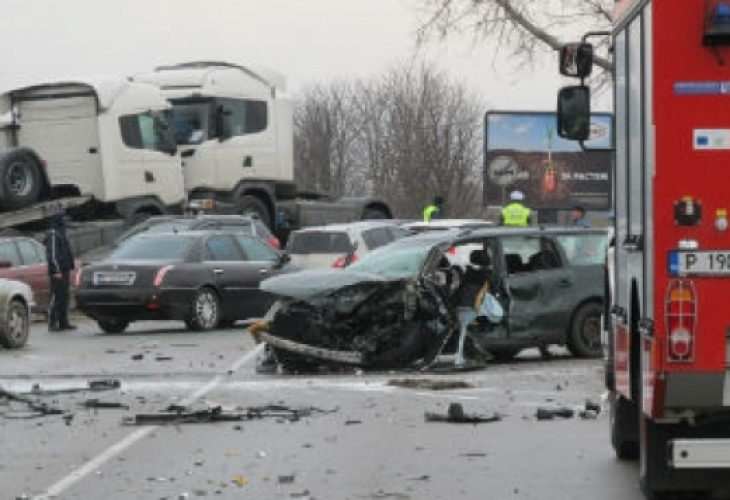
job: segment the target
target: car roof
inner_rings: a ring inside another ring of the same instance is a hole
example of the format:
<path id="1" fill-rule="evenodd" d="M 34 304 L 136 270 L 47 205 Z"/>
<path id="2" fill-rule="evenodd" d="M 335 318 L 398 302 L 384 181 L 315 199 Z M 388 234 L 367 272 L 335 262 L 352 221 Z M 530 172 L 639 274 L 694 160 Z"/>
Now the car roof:
<path id="1" fill-rule="evenodd" d="M 415 221 L 407 223 L 401 225 L 406 228 L 411 227 L 457 227 L 467 225 L 473 225 L 494 226 L 493 222 L 482 219 L 436 219 L 428 222 L 426 221 Z"/>
<path id="2" fill-rule="evenodd" d="M 348 223 L 338 223 L 319 226 L 312 226 L 299 229 L 292 232 L 292 234 L 297 233 L 332 231 L 340 231 L 355 232 L 377 227 L 389 227 L 398 226 L 397 223 L 390 219 L 379 219 L 377 220 L 370 220 L 356 221 Z"/>
<path id="3" fill-rule="evenodd" d="M 552 235 L 603 235 L 608 236 L 608 231 L 604 228 L 586 228 L 537 226 L 523 227 L 513 227 L 496 226 L 474 229 L 461 229 L 456 228 L 440 231 L 424 231 L 411 236 L 394 241 L 389 246 L 397 246 L 415 244 L 433 245 L 444 242 L 450 242 L 454 244 L 471 241 L 475 239 L 482 238 L 508 236 L 529 236 Z"/>

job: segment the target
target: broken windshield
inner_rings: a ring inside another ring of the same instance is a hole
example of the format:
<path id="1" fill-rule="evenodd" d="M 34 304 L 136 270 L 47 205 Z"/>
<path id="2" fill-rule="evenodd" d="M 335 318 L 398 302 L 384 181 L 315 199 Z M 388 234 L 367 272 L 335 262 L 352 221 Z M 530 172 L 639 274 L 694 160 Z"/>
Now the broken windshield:
<path id="1" fill-rule="evenodd" d="M 351 271 L 373 274 L 389 279 L 396 279 L 415 278 L 417 277 L 425 259 L 430 250 L 430 246 L 420 246 L 410 245 L 397 247 L 389 246 L 385 246 L 367 254 L 354 264 L 350 265 L 347 269 Z"/>

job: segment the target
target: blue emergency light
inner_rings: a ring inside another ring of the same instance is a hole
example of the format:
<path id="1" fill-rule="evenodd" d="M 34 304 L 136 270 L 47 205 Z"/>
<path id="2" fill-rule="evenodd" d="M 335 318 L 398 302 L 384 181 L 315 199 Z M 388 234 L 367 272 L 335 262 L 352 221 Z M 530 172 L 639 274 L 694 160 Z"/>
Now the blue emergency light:
<path id="1" fill-rule="evenodd" d="M 730 2 L 717 0 L 706 0 L 705 7 L 705 20 L 703 40 L 704 45 L 710 46 L 725 45 L 730 45 Z"/>

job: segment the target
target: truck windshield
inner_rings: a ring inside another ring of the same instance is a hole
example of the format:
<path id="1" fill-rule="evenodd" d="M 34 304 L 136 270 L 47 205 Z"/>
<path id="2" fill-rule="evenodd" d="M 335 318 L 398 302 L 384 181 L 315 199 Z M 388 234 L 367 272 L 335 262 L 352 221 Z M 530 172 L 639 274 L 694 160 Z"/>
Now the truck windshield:
<path id="1" fill-rule="evenodd" d="M 212 100 L 173 100 L 170 119 L 175 140 L 178 145 L 195 145 L 203 142 L 213 136 L 212 129 L 211 110 Z"/>

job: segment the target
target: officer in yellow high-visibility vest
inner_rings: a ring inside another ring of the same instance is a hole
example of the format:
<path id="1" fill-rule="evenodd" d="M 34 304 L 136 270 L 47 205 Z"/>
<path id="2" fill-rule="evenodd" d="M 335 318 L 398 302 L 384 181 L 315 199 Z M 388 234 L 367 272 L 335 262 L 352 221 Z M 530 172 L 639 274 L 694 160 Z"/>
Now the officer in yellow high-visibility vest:
<path id="1" fill-rule="evenodd" d="M 503 207 L 501 214 L 501 225 L 507 226 L 527 227 L 531 222 L 531 217 L 532 211 L 521 203 L 524 199 L 524 194 L 520 191 L 513 191 L 510 195 L 511 202 Z"/>
<path id="2" fill-rule="evenodd" d="M 438 219 L 442 217 L 442 208 L 444 201 L 443 197 L 439 196 L 436 196 L 432 204 L 428 205 L 423 212 L 423 218 L 424 222 L 429 222 L 434 219 Z"/>

